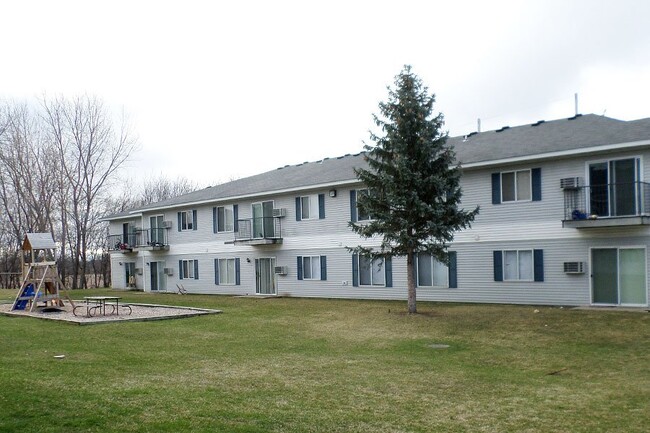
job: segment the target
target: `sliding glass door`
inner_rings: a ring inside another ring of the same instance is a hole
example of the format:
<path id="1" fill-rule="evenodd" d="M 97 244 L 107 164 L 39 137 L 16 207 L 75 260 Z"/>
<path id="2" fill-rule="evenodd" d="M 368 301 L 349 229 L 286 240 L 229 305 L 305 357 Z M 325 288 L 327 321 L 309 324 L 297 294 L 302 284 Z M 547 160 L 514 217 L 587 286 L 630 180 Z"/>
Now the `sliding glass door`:
<path id="1" fill-rule="evenodd" d="M 592 286 L 592 300 L 593 304 L 647 306 L 646 259 L 645 248 L 594 248 L 591 252 Z"/>

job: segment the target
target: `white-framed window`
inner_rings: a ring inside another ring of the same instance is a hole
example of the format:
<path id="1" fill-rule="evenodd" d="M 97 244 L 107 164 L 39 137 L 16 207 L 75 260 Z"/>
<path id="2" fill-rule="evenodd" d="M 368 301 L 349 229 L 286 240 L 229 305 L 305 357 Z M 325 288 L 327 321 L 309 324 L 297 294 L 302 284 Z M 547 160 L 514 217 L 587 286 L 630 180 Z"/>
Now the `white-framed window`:
<path id="1" fill-rule="evenodd" d="M 191 210 L 187 211 L 183 211 L 179 212 L 180 218 L 180 229 L 181 231 L 192 230 L 194 229 L 194 214 L 195 212 Z"/>
<path id="2" fill-rule="evenodd" d="M 534 275 L 533 250 L 505 250 L 503 253 L 503 279 L 506 281 L 534 281 Z"/>
<path id="3" fill-rule="evenodd" d="M 303 256 L 302 259 L 303 264 L 302 268 L 303 272 L 303 280 L 321 280 L 321 256 Z"/>
<path id="4" fill-rule="evenodd" d="M 372 259 L 367 256 L 360 255 L 358 259 L 359 263 L 358 269 L 359 275 L 359 284 L 362 286 L 385 286 L 385 264 L 383 258 L 378 258 Z"/>
<path id="5" fill-rule="evenodd" d="M 308 196 L 301 196 L 300 199 L 301 209 L 300 207 L 301 215 L 301 220 L 318 219 L 319 217 L 319 208 L 318 195 L 310 195 Z"/>
<path id="6" fill-rule="evenodd" d="M 367 189 L 361 189 L 357 190 L 357 221 L 368 221 L 373 219 L 371 215 L 367 212 L 366 212 L 359 207 L 359 201 L 368 196 L 369 192 L 369 189 L 365 188 Z"/>
<path id="7" fill-rule="evenodd" d="M 218 259 L 218 277 L 220 285 L 235 285 L 236 282 L 235 277 L 235 258 L 229 259 Z"/>
<path id="8" fill-rule="evenodd" d="M 198 260 L 179 260 L 179 279 L 199 279 L 198 272 Z"/>
<path id="9" fill-rule="evenodd" d="M 234 212 L 233 205 L 226 205 L 217 207 L 217 233 L 232 232 L 234 229 Z"/>
<path id="10" fill-rule="evenodd" d="M 501 172 L 501 202 L 530 201 L 532 197 L 531 192 L 532 192 L 531 173 L 530 168 L 525 170 L 522 170 L 506 172 Z"/>
<path id="11" fill-rule="evenodd" d="M 448 287 L 449 283 L 449 273 L 448 266 L 435 259 L 432 255 L 424 253 L 419 253 L 417 256 L 417 287 Z"/>

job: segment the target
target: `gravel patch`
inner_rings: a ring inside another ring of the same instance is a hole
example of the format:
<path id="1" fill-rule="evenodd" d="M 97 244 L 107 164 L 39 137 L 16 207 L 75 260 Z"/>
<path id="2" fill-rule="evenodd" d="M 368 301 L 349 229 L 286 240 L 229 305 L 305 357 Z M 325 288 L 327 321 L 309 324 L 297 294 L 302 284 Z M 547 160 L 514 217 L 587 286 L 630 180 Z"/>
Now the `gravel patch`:
<path id="1" fill-rule="evenodd" d="M 143 321 L 173 319 L 197 316 L 211 314 L 220 314 L 222 310 L 205 309 L 189 307 L 134 303 L 127 303 L 131 310 L 131 315 L 128 308 L 124 307 L 120 304 L 120 314 L 95 315 L 90 317 L 73 314 L 73 308 L 68 301 L 64 301 L 66 306 L 55 308 L 47 308 L 54 311 L 46 311 L 41 307 L 32 312 L 25 310 L 18 310 L 10 311 L 14 303 L 0 304 L 0 315 L 19 317 L 30 317 L 49 320 L 63 321 L 82 325 L 131 321 Z M 85 305 L 83 300 L 74 301 L 76 306 Z M 83 313 L 84 308 L 77 308 L 77 314 Z"/>

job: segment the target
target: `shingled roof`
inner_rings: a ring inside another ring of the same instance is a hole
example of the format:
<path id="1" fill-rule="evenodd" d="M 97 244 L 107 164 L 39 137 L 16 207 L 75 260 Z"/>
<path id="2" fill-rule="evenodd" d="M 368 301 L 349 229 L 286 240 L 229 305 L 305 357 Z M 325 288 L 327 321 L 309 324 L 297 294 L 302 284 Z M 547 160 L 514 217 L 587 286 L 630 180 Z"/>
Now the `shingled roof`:
<path id="1" fill-rule="evenodd" d="M 451 137 L 447 142 L 454 146 L 458 161 L 465 166 L 474 164 L 520 157 L 532 157 L 550 153 L 590 148 L 600 146 L 645 141 L 650 144 L 650 118 L 631 121 L 624 121 L 592 114 L 550 121 L 542 121 L 527 125 L 501 128 L 497 130 L 469 134 L 465 136 Z M 319 186 L 352 183 L 357 181 L 354 171 L 355 167 L 368 167 L 361 153 L 333 158 L 328 158 L 315 162 L 306 162 L 295 165 L 289 165 L 267 172 L 207 188 L 132 210 L 131 214 L 149 210 L 216 201 L 238 197 L 270 194 L 276 192 L 303 189 Z M 106 220 L 123 218 L 129 213 L 107 216 Z"/>

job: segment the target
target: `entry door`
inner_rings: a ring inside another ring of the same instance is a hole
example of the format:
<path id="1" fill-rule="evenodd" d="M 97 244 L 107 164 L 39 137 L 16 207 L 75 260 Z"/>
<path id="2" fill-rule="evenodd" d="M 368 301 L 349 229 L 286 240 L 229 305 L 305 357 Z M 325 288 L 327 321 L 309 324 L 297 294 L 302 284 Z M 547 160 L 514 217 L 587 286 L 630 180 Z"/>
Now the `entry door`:
<path id="1" fill-rule="evenodd" d="M 646 265 L 645 248 L 604 248 L 602 249 L 592 249 L 591 265 L 592 273 L 592 300 L 594 304 L 619 305 L 647 305 Z"/>
<path id="2" fill-rule="evenodd" d="M 590 190 L 589 199 L 590 213 L 600 216 L 626 216 L 638 214 L 637 206 L 639 201 L 637 192 L 640 167 L 640 160 L 636 158 L 625 159 L 591 163 L 588 169 Z"/>
<path id="3" fill-rule="evenodd" d="M 271 238 L 275 237 L 274 231 L 273 214 L 273 208 L 274 206 L 273 201 L 268 201 L 264 202 L 256 203 L 252 204 L 253 226 L 253 238 Z"/>
<path id="4" fill-rule="evenodd" d="M 164 228 L 163 227 L 163 223 L 164 215 L 159 215 L 150 217 L 150 227 L 151 231 L 150 236 L 150 245 L 164 245 L 163 232 Z"/>
<path id="5" fill-rule="evenodd" d="M 164 273 L 164 262 L 160 262 L 152 261 L 150 264 L 151 291 L 166 291 L 166 277 Z"/>
<path id="6" fill-rule="evenodd" d="M 136 287 L 135 272 L 135 263 L 131 262 L 126 262 L 125 264 L 124 262 L 125 270 L 125 287 L 129 287 L 133 288 Z"/>
<path id="7" fill-rule="evenodd" d="M 275 264 L 275 258 L 262 258 L 258 259 L 255 259 L 256 277 L 256 294 L 276 294 L 276 283 L 274 270 Z"/>

